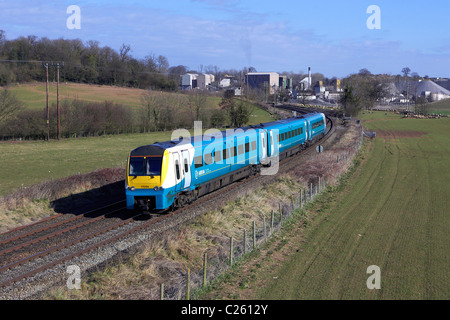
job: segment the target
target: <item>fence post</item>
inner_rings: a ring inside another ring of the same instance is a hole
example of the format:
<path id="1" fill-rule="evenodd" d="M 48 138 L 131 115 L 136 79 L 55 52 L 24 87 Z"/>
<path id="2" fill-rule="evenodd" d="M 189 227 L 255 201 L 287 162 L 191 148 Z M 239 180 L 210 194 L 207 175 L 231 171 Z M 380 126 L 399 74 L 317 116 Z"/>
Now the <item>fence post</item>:
<path id="1" fill-rule="evenodd" d="M 233 264 L 233 237 L 230 237 L 230 266 L 234 265 Z"/>
<path id="2" fill-rule="evenodd" d="M 207 287 L 206 286 L 206 280 L 207 264 L 207 254 L 205 251 L 204 255 L 203 270 L 203 288 Z"/>
<path id="3" fill-rule="evenodd" d="M 266 221 L 265 217 L 263 217 L 263 221 L 264 233 L 265 242 L 267 242 L 267 238 L 266 225 Z"/>
<path id="4" fill-rule="evenodd" d="M 273 232 L 274 222 L 274 210 L 272 210 L 271 213 L 271 236 Z"/>
<path id="5" fill-rule="evenodd" d="M 256 247 L 256 225 L 254 220 L 253 222 L 253 249 L 257 248 Z"/>
<path id="6" fill-rule="evenodd" d="M 188 269 L 187 274 L 187 285 L 186 300 L 190 300 L 190 269 Z"/>
<path id="7" fill-rule="evenodd" d="M 244 229 L 243 243 L 244 249 L 244 254 L 246 254 L 246 229 Z"/>
<path id="8" fill-rule="evenodd" d="M 310 183 L 310 202 L 312 200 L 313 194 L 313 190 L 312 183 Z"/>
<path id="9" fill-rule="evenodd" d="M 282 219 L 283 217 L 281 205 L 280 206 L 280 228 L 282 225 Z"/>
<path id="10" fill-rule="evenodd" d="M 160 292 L 160 300 L 164 300 L 164 283 L 161 283 Z"/>
<path id="11" fill-rule="evenodd" d="M 300 200 L 301 210 L 303 207 L 303 189 L 301 189 L 301 196 Z"/>

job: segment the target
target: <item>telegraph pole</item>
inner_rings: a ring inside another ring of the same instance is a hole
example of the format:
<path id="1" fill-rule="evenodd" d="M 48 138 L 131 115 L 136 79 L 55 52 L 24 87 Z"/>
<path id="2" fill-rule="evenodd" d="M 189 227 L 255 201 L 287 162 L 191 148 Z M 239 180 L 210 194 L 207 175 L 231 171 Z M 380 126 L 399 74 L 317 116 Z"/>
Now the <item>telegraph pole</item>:
<path id="1" fill-rule="evenodd" d="M 49 94 L 48 87 L 48 63 L 45 64 L 46 72 L 46 102 L 47 120 L 47 141 L 51 140 L 50 139 L 50 131 L 49 114 L 49 102 L 48 98 Z"/>
<path id="2" fill-rule="evenodd" d="M 58 62 L 57 67 L 57 138 L 59 141 L 61 137 L 60 134 L 60 116 L 59 99 L 59 74 L 60 66 Z"/>

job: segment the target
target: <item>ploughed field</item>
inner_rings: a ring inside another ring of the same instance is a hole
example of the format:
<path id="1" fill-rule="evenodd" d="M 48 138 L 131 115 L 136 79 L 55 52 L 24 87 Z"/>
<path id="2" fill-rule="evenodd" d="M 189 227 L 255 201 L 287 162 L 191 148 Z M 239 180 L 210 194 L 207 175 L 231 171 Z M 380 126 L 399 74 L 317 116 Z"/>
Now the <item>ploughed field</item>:
<path id="1" fill-rule="evenodd" d="M 311 208 L 310 214 L 317 210 L 312 226 L 306 230 L 305 236 L 296 244 L 299 249 L 295 250 L 279 269 L 274 270 L 269 284 L 256 292 L 256 297 L 264 299 L 448 299 L 450 295 L 450 221 L 449 217 L 450 197 L 450 119 L 403 119 L 398 115 L 380 112 L 361 115 L 365 129 L 376 131 L 377 137 L 367 144 L 359 165 L 351 176 L 337 189 L 324 194 L 315 208 Z M 367 273 L 367 268 L 373 265 L 380 267 L 380 289 L 368 289 L 367 281 L 374 273 Z M 296 241 L 294 234 L 291 241 Z"/>

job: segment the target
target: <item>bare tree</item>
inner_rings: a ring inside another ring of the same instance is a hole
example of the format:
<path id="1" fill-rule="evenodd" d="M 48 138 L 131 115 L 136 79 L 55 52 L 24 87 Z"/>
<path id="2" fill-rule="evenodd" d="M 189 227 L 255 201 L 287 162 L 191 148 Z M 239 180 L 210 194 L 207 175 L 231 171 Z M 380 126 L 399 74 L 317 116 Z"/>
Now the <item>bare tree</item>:
<path id="1" fill-rule="evenodd" d="M 130 45 L 128 45 L 122 44 L 121 48 L 120 49 L 120 58 L 121 62 L 125 62 L 128 58 L 127 56 L 131 49 Z"/>
<path id="2" fill-rule="evenodd" d="M 22 106 L 20 102 L 15 96 L 13 96 L 15 95 L 5 88 L 0 93 L 0 123 L 7 120 L 10 117 L 15 113 L 21 109 L 22 109 Z"/>
<path id="3" fill-rule="evenodd" d="M 157 69 L 159 73 L 165 73 L 168 71 L 169 65 L 168 59 L 165 56 L 159 55 L 157 59 Z"/>
<path id="4" fill-rule="evenodd" d="M 190 104 L 195 110 L 195 120 L 200 121 L 198 120 L 202 120 L 201 117 L 203 113 L 203 109 L 205 108 L 207 100 L 207 96 L 205 91 L 203 90 L 193 90 L 189 95 L 189 100 Z"/>

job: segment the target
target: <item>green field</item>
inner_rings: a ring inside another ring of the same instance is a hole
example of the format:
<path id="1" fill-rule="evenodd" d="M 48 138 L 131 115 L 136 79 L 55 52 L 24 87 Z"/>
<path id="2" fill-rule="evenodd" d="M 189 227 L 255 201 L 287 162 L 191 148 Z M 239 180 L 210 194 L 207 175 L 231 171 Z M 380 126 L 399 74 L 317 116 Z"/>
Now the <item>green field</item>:
<path id="1" fill-rule="evenodd" d="M 124 166 L 128 153 L 133 149 L 139 146 L 152 143 L 156 141 L 165 141 L 170 140 L 172 132 L 157 132 L 142 134 L 126 134 L 73 139 L 64 139 L 60 141 L 24 141 L 4 142 L 0 143 L 0 195 L 8 193 L 22 186 L 26 186 L 53 179 L 61 178 L 79 173 L 87 173 L 97 169 L 120 166 Z M 102 101 L 107 100 L 133 107 L 139 107 L 141 96 L 147 91 L 138 89 L 122 88 L 103 86 L 96 86 L 76 84 L 62 85 L 62 96 L 82 99 L 90 101 Z M 45 84 L 16 86 L 11 89 L 16 95 L 19 100 L 23 101 L 26 107 L 37 108 L 45 102 Z M 257 124 L 274 120 L 269 113 L 255 106 L 248 124 Z M 208 97 L 209 104 L 216 108 L 221 99 L 217 97 Z"/>
<path id="2" fill-rule="evenodd" d="M 60 83 L 59 92 L 60 101 L 67 99 L 72 100 L 76 99 L 94 102 L 102 102 L 106 100 L 113 101 L 124 106 L 137 107 L 141 106 L 141 99 L 148 91 L 141 89 L 117 87 L 109 86 L 91 85 L 71 83 Z M 24 105 L 25 107 L 35 109 L 44 109 L 46 106 L 46 83 L 36 83 L 34 84 L 29 84 L 13 86 L 9 88 Z M 56 104 L 57 100 L 57 87 L 55 83 L 49 83 L 49 105 Z"/>
<path id="3" fill-rule="evenodd" d="M 321 201 L 329 203 L 325 208 L 319 204 L 318 214 L 311 228 L 307 228 L 304 242 L 292 245 L 298 248 L 278 270 L 272 270 L 277 279 L 268 280 L 268 284 L 255 292 L 255 298 L 260 299 L 448 299 L 450 295 L 450 221 L 449 217 L 450 197 L 450 119 L 403 119 L 394 114 L 379 113 L 363 115 L 364 127 L 377 132 L 377 137 L 366 149 L 362 163 L 340 189 L 322 195 Z M 379 266 L 381 273 L 381 289 L 367 289 L 366 282 L 371 274 L 367 274 L 367 268 L 372 265 Z"/>
<path id="4" fill-rule="evenodd" d="M 431 103 L 427 105 L 429 110 L 429 113 L 444 114 L 450 115 L 450 99 L 447 99 Z"/>

